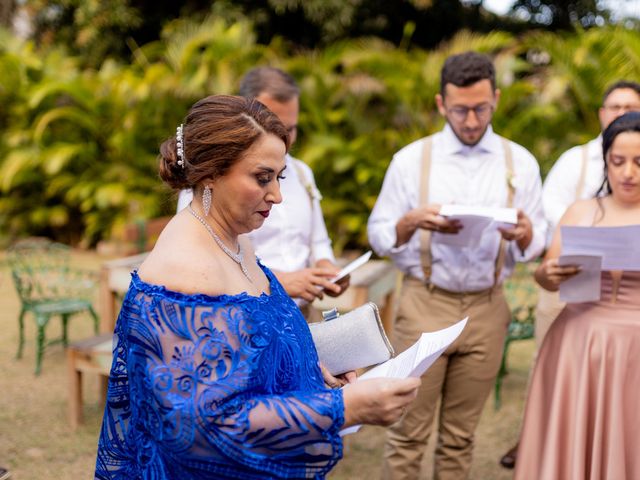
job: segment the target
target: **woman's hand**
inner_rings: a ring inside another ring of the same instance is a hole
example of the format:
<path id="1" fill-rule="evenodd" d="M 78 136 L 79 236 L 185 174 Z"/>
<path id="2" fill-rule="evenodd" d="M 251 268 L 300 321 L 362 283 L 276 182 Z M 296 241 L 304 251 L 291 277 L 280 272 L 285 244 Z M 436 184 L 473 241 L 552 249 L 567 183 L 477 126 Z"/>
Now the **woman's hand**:
<path id="1" fill-rule="evenodd" d="M 421 383 L 419 378 L 396 379 L 392 378 L 374 378 L 376 379 L 363 380 L 349 385 L 343 390 L 345 427 L 359 424 L 390 425 L 398 421 L 405 412 L 408 404 L 416 398 L 417 390 Z"/>
<path id="2" fill-rule="evenodd" d="M 355 371 L 346 372 L 340 375 L 333 376 L 320 361 L 319 364 L 324 380 L 326 386 L 333 389 L 342 387 L 348 384 L 353 383 L 357 380 L 357 375 Z"/>
<path id="3" fill-rule="evenodd" d="M 557 291 L 561 283 L 578 274 L 581 270 L 580 266 L 576 265 L 568 265 L 560 266 L 558 258 L 549 258 L 551 259 L 544 260 L 536 270 L 535 274 L 535 278 L 539 285 L 550 291 Z"/>

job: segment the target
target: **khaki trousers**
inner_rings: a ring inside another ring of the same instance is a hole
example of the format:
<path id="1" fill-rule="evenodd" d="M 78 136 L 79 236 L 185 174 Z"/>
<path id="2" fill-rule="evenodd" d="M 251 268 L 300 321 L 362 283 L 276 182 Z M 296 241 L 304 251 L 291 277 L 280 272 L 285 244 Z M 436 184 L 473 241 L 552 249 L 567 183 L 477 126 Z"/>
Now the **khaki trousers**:
<path id="1" fill-rule="evenodd" d="M 399 354 L 417 340 L 423 332 L 435 331 L 449 326 L 469 315 L 468 323 L 461 335 L 430 368 L 423 376 L 417 399 L 411 404 L 405 416 L 388 430 L 384 453 L 382 479 L 419 479 L 420 465 L 431 432 L 437 401 L 441 401 L 434 469 L 434 480 L 459 480 L 467 478 L 471 463 L 474 435 L 485 402 L 492 388 L 500 363 L 506 331 L 511 316 L 501 287 L 477 293 L 453 293 L 425 286 L 421 281 L 408 277 L 404 279 L 393 335 L 393 344 Z"/>

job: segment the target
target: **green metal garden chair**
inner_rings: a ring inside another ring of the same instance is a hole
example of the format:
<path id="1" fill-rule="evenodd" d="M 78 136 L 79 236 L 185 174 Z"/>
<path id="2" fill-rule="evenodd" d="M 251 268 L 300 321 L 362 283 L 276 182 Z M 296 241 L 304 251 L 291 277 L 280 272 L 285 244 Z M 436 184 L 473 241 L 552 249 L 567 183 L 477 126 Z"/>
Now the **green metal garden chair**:
<path id="1" fill-rule="evenodd" d="M 87 311 L 93 321 L 94 331 L 98 333 L 98 317 L 92 306 L 91 298 L 97 285 L 97 275 L 93 272 L 70 268 L 70 247 L 41 238 L 32 238 L 15 243 L 7 252 L 7 262 L 11 269 L 15 287 L 21 301 L 21 310 L 19 316 L 19 342 L 17 358 L 22 358 L 24 342 L 24 319 L 29 311 L 33 314 L 37 326 L 36 351 L 36 375 L 40 374 L 43 353 L 46 346 L 56 343 L 62 343 L 66 346 L 68 342 L 68 325 L 70 316 Z M 62 337 L 48 342 L 45 339 L 45 332 L 48 322 L 54 316 L 60 316 L 62 323 Z"/>
<path id="2" fill-rule="evenodd" d="M 535 330 L 535 311 L 537 300 L 537 288 L 533 275 L 538 263 L 519 264 L 511 278 L 505 282 L 505 295 L 511 310 L 511 318 L 504 344 L 501 364 L 496 379 L 494 390 L 494 410 L 499 410 L 501 406 L 501 390 L 504 376 L 508 373 L 507 362 L 509 348 L 512 342 L 534 338 Z"/>

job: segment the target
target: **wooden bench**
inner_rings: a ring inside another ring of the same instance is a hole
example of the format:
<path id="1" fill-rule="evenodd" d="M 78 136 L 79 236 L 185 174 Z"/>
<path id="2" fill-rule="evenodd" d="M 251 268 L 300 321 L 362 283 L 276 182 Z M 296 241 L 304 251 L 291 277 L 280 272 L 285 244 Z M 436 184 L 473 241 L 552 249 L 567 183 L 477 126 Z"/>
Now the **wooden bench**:
<path id="1" fill-rule="evenodd" d="M 112 333 L 114 329 L 117 316 L 117 306 L 118 300 L 127 291 L 131 278 L 130 274 L 133 270 L 138 268 L 147 256 L 148 252 L 143 253 L 110 261 L 104 263 L 101 270 L 100 281 L 100 314 L 101 324 L 100 331 L 104 333 Z"/>
<path id="2" fill-rule="evenodd" d="M 113 336 L 109 332 L 100 335 L 70 344 L 66 349 L 69 383 L 69 395 L 68 414 L 70 425 L 74 430 L 82 423 L 83 415 L 82 374 L 87 373 L 100 374 L 100 397 L 103 401 L 106 397 L 107 383 L 110 371 L 112 359 L 112 344 Z"/>
<path id="3" fill-rule="evenodd" d="M 82 390 L 82 374 L 87 373 L 99 374 L 100 378 L 99 398 L 103 400 L 106 398 L 107 387 L 112 358 L 112 341 L 116 318 L 116 312 L 118 301 L 126 291 L 130 282 L 130 273 L 139 266 L 146 257 L 148 253 L 143 253 L 106 262 L 102 266 L 100 278 L 100 328 L 101 334 L 72 344 L 67 347 L 67 355 L 69 386 L 69 397 L 68 414 L 70 426 L 75 430 L 82 422 L 83 399 Z"/>

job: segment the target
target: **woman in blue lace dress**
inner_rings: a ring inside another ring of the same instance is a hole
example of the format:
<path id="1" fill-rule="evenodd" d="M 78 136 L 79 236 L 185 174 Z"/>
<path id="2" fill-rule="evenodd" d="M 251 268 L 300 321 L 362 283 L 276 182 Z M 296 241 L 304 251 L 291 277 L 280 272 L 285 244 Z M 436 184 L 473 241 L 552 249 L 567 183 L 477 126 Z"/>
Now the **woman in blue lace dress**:
<path id="1" fill-rule="evenodd" d="M 278 179 L 284 172 L 287 132 L 276 116 L 256 101 L 232 96 L 210 96 L 196 103 L 174 136 L 161 145 L 160 176 L 173 189 L 194 188 L 194 202 L 171 220 L 138 272 L 134 272 L 116 325 L 113 362 L 103 423 L 98 448 L 95 479 L 216 479 L 323 478 L 342 456 L 341 428 L 362 423 L 386 425 L 397 420 L 414 396 L 419 379 L 396 380 L 378 379 L 354 383 L 343 389 L 331 389 L 326 386 L 344 381 L 322 373 L 305 319 L 270 271 L 258 262 L 248 241 L 241 235 L 261 226 L 273 205 L 281 201 Z"/>

